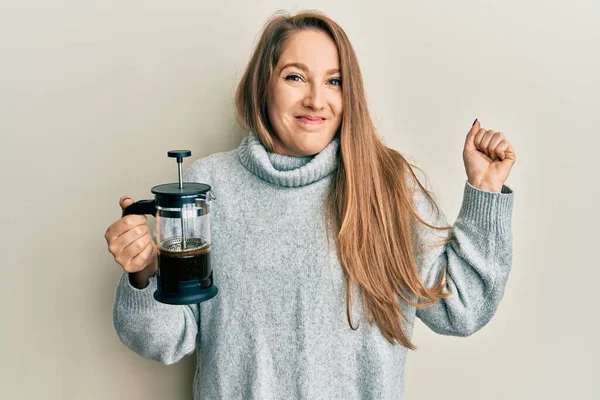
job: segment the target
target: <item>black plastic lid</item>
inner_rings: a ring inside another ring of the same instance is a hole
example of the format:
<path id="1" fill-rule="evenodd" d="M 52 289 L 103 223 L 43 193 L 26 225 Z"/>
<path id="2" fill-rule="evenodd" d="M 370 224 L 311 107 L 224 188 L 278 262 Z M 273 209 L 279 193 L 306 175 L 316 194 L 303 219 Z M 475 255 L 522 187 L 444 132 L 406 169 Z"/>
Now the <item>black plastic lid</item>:
<path id="1" fill-rule="evenodd" d="M 150 191 L 155 194 L 156 206 L 166 208 L 180 208 L 185 204 L 194 204 L 197 198 L 205 196 L 207 192 L 211 190 L 211 186 L 203 183 L 183 182 L 181 190 L 178 183 L 161 184 L 153 187 Z"/>

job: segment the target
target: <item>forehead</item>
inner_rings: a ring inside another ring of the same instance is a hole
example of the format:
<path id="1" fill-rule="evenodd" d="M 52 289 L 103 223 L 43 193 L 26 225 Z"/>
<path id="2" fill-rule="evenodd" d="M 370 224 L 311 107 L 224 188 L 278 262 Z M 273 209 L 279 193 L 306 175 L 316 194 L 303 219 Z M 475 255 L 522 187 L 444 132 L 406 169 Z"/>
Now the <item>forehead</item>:
<path id="1" fill-rule="evenodd" d="M 294 33 L 287 42 L 280 57 L 278 64 L 279 67 L 283 66 L 288 63 L 301 63 L 306 65 L 309 70 L 326 70 L 335 68 L 339 68 L 339 57 L 336 45 L 329 35 L 321 31 L 311 29 Z"/>

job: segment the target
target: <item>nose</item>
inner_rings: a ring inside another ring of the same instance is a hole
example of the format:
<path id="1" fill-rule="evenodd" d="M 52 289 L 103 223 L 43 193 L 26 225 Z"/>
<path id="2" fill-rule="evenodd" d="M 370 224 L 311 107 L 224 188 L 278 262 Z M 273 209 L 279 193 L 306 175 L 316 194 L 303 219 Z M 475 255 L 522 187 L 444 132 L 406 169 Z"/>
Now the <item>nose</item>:
<path id="1" fill-rule="evenodd" d="M 321 85 L 315 83 L 311 83 L 308 88 L 303 100 L 303 105 L 308 108 L 316 110 L 320 110 L 324 108 L 325 104 L 323 89 Z"/>

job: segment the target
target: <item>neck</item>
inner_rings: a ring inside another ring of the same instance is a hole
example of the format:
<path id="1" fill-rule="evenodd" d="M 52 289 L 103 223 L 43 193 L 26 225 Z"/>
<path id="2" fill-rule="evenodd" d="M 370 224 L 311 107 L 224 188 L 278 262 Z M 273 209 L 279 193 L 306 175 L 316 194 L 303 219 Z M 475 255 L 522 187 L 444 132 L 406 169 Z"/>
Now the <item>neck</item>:
<path id="1" fill-rule="evenodd" d="M 252 132 L 242 142 L 238 149 L 239 158 L 243 165 L 251 172 L 262 179 L 274 184 L 289 187 L 295 187 L 307 185 L 317 181 L 331 174 L 337 167 L 337 158 L 339 146 L 339 137 L 337 136 L 320 152 L 315 155 L 305 156 L 292 156 L 275 152 L 268 152 L 256 134 Z"/>

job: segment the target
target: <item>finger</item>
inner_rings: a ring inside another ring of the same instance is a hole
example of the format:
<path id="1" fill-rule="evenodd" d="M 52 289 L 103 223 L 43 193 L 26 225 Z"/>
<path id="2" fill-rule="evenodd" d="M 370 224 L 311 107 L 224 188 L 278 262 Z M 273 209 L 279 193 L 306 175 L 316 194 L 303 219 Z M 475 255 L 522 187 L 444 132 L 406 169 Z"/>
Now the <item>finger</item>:
<path id="1" fill-rule="evenodd" d="M 126 258 L 129 256 L 130 258 L 134 256 L 137 252 L 128 255 L 128 253 L 124 250 L 134 242 L 139 239 L 147 235 L 150 238 L 152 238 L 149 228 L 145 225 L 139 225 L 131 229 L 116 237 L 109 240 L 109 244 L 108 249 L 115 257 L 120 256 Z"/>
<path id="2" fill-rule="evenodd" d="M 495 131 L 491 130 L 487 130 L 482 139 L 480 145 L 480 150 L 493 159 L 492 155 L 489 151 L 489 145 L 495 133 Z"/>
<path id="3" fill-rule="evenodd" d="M 505 162 L 513 164 L 516 162 L 516 155 L 513 146 L 509 143 L 511 142 L 507 142 L 508 144 L 508 148 L 504 151 L 505 157 L 503 160 L 503 164 Z"/>
<path id="4" fill-rule="evenodd" d="M 476 149 L 480 151 L 481 151 L 481 143 L 487 131 L 484 129 L 479 129 L 474 138 L 474 144 Z"/>
<path id="5" fill-rule="evenodd" d="M 152 236 L 149 229 L 146 225 L 140 225 L 130 230 L 119 237 L 116 241 L 117 246 L 122 249 L 121 252 L 129 258 L 133 258 L 137 254 L 146 246 L 147 242 L 152 241 Z"/>
<path id="6" fill-rule="evenodd" d="M 120 204 L 121 208 L 125 208 L 134 202 L 134 201 L 130 196 L 126 195 L 124 196 L 122 196 L 119 201 L 119 206 Z"/>
<path id="7" fill-rule="evenodd" d="M 119 205 L 122 211 L 122 216 L 126 215 L 125 214 L 124 212 L 127 207 L 134 203 L 134 200 L 129 197 L 130 196 L 124 195 L 119 201 Z"/>
<path id="8" fill-rule="evenodd" d="M 153 252 L 153 244 L 154 243 L 150 242 L 134 257 L 131 259 L 125 269 L 129 272 L 137 272 L 142 270 L 146 267 L 150 260 L 150 258 Z"/>
<path id="9" fill-rule="evenodd" d="M 494 161 L 498 159 L 501 159 L 499 155 L 497 154 L 496 149 L 499 144 L 504 140 L 504 136 L 500 132 L 496 132 L 491 139 L 487 147 L 487 150 L 490 155 L 490 156 Z"/>
<path id="10" fill-rule="evenodd" d="M 131 242 L 126 246 L 121 248 L 121 250 L 116 256 L 123 262 L 128 262 L 138 255 L 139 253 L 143 251 L 148 244 L 152 243 L 152 238 L 148 235 L 149 236 L 144 236 L 136 239 Z"/>
<path id="11" fill-rule="evenodd" d="M 507 177 L 509 176 L 512 169 L 516 161 L 516 156 L 514 150 L 512 146 L 509 142 L 505 142 L 509 145 L 503 152 L 504 154 L 504 158 L 500 164 L 499 169 L 501 174 Z"/>
<path id="12" fill-rule="evenodd" d="M 500 160 L 504 160 L 506 157 L 506 152 L 510 146 L 510 145 L 507 141 L 503 139 L 495 148 L 494 151 L 497 156 Z"/>
<path id="13" fill-rule="evenodd" d="M 466 137 L 465 142 L 465 151 L 470 152 L 474 150 L 475 150 L 474 139 L 475 135 L 476 135 L 480 128 L 480 123 L 477 118 L 473 124 Z"/>
<path id="14" fill-rule="evenodd" d="M 142 215 L 133 215 L 133 214 L 121 218 L 111 225 L 105 233 L 105 237 L 108 243 L 110 244 L 114 242 L 122 235 L 126 233 L 130 230 L 138 226 L 146 226 L 147 221 L 147 217 Z"/>
<path id="15" fill-rule="evenodd" d="M 147 222 L 147 216 L 143 215 L 132 214 L 124 217 L 119 220 L 118 224 L 121 230 L 121 234 L 125 233 L 130 230 L 140 226 L 146 226 Z"/>

